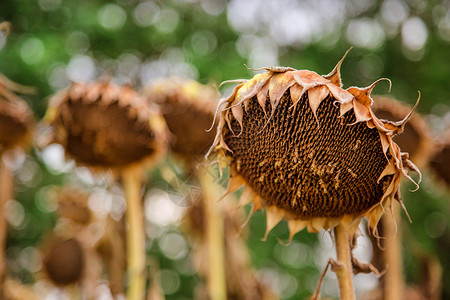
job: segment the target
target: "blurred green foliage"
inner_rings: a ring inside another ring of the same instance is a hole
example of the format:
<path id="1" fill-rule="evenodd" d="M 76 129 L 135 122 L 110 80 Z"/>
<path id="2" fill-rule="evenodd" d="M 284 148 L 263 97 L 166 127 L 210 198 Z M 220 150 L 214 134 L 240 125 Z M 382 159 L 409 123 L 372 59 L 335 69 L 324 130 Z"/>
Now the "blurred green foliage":
<path id="1" fill-rule="evenodd" d="M 39 119 L 44 116 L 49 96 L 57 90 L 68 85 L 71 80 L 93 80 L 106 74 L 119 83 L 130 83 L 140 87 L 158 76 L 182 75 L 193 77 L 204 83 L 218 84 L 224 80 L 250 77 L 254 73 L 243 66 L 258 67 L 272 63 L 316 71 L 326 75 L 349 47 L 354 46 L 342 68 L 344 86 L 366 86 L 380 77 L 390 78 L 393 84 L 390 95 L 413 104 L 421 91 L 421 101 L 418 112 L 433 115 L 428 119 L 435 131 L 443 130 L 443 116 L 450 111 L 450 91 L 448 84 L 450 65 L 450 6 L 448 1 L 394 0 L 378 1 L 316 1 L 306 1 L 296 5 L 293 1 L 267 1 L 173 0 L 169 1 L 107 0 L 1 0 L 0 5 L 0 21 L 11 21 L 14 32 L 6 39 L 0 37 L 0 72 L 19 83 L 37 87 L 37 94 L 23 97 L 30 105 Z M 248 244 L 253 266 L 264 274 L 272 274 L 283 298 L 290 299 L 307 298 L 312 292 L 322 265 L 314 259 L 320 236 L 303 232 L 299 233 L 290 246 L 282 247 L 278 240 L 287 240 L 287 227 L 285 223 L 278 225 L 265 242 L 261 241 L 265 228 L 265 215 L 259 212 L 250 220 Z M 425 179 L 419 191 L 403 193 L 413 224 L 404 223 L 404 255 L 407 278 L 411 284 L 419 280 L 420 272 L 416 256 L 423 252 L 438 257 L 443 269 L 443 299 L 450 298 L 450 265 L 449 194 L 436 185 L 431 174 L 424 169 Z M 53 210 L 46 204 L 45 191 L 52 186 L 71 182 L 73 168 L 58 172 L 47 165 L 40 151 L 34 150 L 16 170 L 16 198 L 24 209 L 23 222 L 9 228 L 7 252 L 13 274 L 26 283 L 34 282 L 32 274 L 17 263 L 22 249 L 38 245 L 42 236 L 56 224 Z M 192 299 L 196 283 L 201 281 L 187 265 L 187 256 L 180 261 L 166 257 L 158 244 L 161 238 L 171 232 L 179 232 L 176 226 L 160 228 L 158 238 L 149 242 L 148 250 L 166 276 L 178 278 L 178 287 L 166 287 L 166 299 Z M 167 189 L 168 185 L 156 170 L 152 175 L 152 188 Z M 304 22 L 290 16 L 296 12 L 311 17 Z M 387 84 L 383 83 L 374 91 L 380 94 L 387 93 Z M 339 9 L 340 15 L 326 18 L 332 9 Z M 300 32 L 322 28 L 312 36 Z M 31 172 L 31 180 L 20 172 Z M 324 294 L 334 293 L 325 289 Z M 301 262 L 289 261 L 287 257 Z"/>

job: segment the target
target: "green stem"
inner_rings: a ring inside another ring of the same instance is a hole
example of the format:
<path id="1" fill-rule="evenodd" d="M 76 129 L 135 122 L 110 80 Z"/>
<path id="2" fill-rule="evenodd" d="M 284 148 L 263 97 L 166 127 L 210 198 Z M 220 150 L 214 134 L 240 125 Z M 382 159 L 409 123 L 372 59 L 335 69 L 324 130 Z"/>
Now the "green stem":
<path id="1" fill-rule="evenodd" d="M 337 260 L 338 266 L 335 271 L 338 279 L 340 291 L 340 295 L 342 300 L 354 300 L 355 296 L 353 284 L 351 259 L 350 244 L 349 236 L 345 228 L 341 225 L 340 225 L 336 227 L 335 226 L 334 231 L 336 244 Z"/>
<path id="2" fill-rule="evenodd" d="M 199 177 L 205 203 L 206 213 L 206 224 L 207 232 L 209 272 L 208 273 L 208 284 L 210 299 L 213 300 L 225 300 L 227 296 L 226 293 L 225 257 L 224 250 L 224 232 L 223 217 L 219 209 L 217 201 L 220 197 L 214 185 L 213 179 L 207 168 L 203 168 L 200 172 Z"/>
<path id="3" fill-rule="evenodd" d="M 123 172 L 123 182 L 127 204 L 126 218 L 128 227 L 127 238 L 127 259 L 128 281 L 127 300 L 142 300 L 145 296 L 145 286 L 146 280 L 145 267 L 146 263 L 145 242 L 144 220 L 143 215 L 142 201 L 140 193 L 141 185 L 141 180 L 139 170 L 129 169 Z"/>

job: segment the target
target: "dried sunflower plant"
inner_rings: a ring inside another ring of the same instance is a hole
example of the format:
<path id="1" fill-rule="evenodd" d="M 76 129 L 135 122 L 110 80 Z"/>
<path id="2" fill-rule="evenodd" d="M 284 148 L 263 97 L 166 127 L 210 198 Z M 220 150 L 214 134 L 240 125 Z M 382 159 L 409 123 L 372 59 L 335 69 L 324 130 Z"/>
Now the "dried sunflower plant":
<path id="1" fill-rule="evenodd" d="M 222 99 L 217 108 L 219 118 L 216 137 L 210 151 L 216 150 L 221 157 L 227 160 L 230 167 L 230 181 L 228 191 L 232 192 L 244 184 L 241 205 L 253 202 L 252 212 L 266 207 L 267 222 L 266 237 L 270 230 L 283 219 L 287 220 L 291 240 L 296 233 L 305 228 L 310 232 L 318 232 L 322 229 L 332 231 L 336 245 L 337 261 L 330 259 L 324 272 L 331 266 L 337 275 L 342 299 L 355 299 L 352 275 L 352 262 L 351 247 L 361 219 L 366 217 L 375 235 L 377 222 L 396 200 L 403 205 L 399 193 L 400 179 L 404 176 L 412 181 L 408 171 L 420 171 L 391 138 L 401 132 L 412 111 L 400 122 L 381 121 L 371 110 L 372 101 L 370 94 L 381 78 L 366 88 L 353 87 L 342 89 L 340 68 L 345 56 L 328 75 L 321 76 L 312 71 L 281 67 L 269 67 L 257 70 L 266 72 L 256 75 L 250 80 L 240 80 L 230 96 Z M 321 282 L 313 298 L 319 298 Z M 362 265 L 353 259 L 353 265 Z"/>
<path id="2" fill-rule="evenodd" d="M 192 182 L 198 182 L 201 187 L 202 192 L 198 199 L 188 189 L 193 188 L 190 184 L 183 186 L 179 184 L 173 184 L 174 188 L 180 190 L 186 195 L 192 196 L 194 201 L 201 202 L 205 210 L 205 246 L 207 250 L 203 259 L 208 270 L 203 273 L 207 276 L 208 294 L 212 299 L 226 299 L 227 291 L 226 269 L 224 247 L 226 240 L 224 233 L 224 220 L 223 213 L 215 203 L 220 198 L 219 191 L 220 187 L 214 181 L 211 171 L 204 162 L 203 157 L 214 140 L 214 133 L 204 131 L 210 125 L 214 118 L 214 111 L 219 97 L 216 89 L 208 85 L 203 85 L 193 80 L 176 77 L 159 79 L 144 88 L 144 94 L 150 99 L 160 105 L 162 114 L 172 135 L 170 150 L 184 166 Z M 179 182 L 176 174 L 166 167 L 163 171 L 163 176 L 168 183 Z"/>
<path id="3" fill-rule="evenodd" d="M 95 172 L 111 172 L 122 180 L 126 197 L 127 205 L 126 218 L 128 227 L 127 236 L 127 260 L 128 284 L 127 299 L 143 299 L 145 294 L 145 284 L 146 280 L 145 269 L 146 264 L 144 223 L 141 194 L 142 180 L 142 173 L 148 166 L 157 161 L 164 155 L 167 141 L 167 131 L 165 123 L 156 106 L 149 102 L 132 88 L 128 86 L 118 86 L 106 81 L 99 81 L 91 83 L 75 83 L 67 89 L 61 91 L 52 97 L 46 117 L 46 121 L 50 124 L 54 131 L 53 141 L 60 144 L 65 148 L 67 156 L 73 158 L 78 164 L 86 166 Z"/>

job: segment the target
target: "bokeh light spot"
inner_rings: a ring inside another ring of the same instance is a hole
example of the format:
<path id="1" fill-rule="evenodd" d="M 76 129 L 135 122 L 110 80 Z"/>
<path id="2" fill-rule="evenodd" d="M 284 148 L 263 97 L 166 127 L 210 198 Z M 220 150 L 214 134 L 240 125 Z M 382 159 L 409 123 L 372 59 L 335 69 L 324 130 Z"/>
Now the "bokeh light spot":
<path id="1" fill-rule="evenodd" d="M 156 29 L 162 33 L 172 33 L 176 28 L 179 22 L 179 14 L 175 10 L 168 8 L 164 8 L 159 13 L 157 21 L 155 25 Z"/>
<path id="2" fill-rule="evenodd" d="M 154 2 L 150 1 L 144 1 L 146 2 L 139 3 L 135 8 L 133 14 L 134 22 L 139 26 L 143 27 L 147 27 L 153 25 L 158 19 L 160 10 L 159 8 Z"/>
<path id="3" fill-rule="evenodd" d="M 159 274 L 160 284 L 161 282 L 161 287 L 166 295 L 171 295 L 177 292 L 180 287 L 180 280 L 179 275 L 175 272 L 171 270 L 161 270 Z"/>
<path id="4" fill-rule="evenodd" d="M 5 214 L 6 220 L 7 218 L 8 223 L 14 227 L 18 228 L 22 225 L 25 220 L 25 210 L 22 204 L 15 200 L 10 200 L 6 202 L 4 211 L 1 213 Z"/>
<path id="5" fill-rule="evenodd" d="M 30 37 L 26 39 L 25 39 L 22 44 L 20 48 L 20 55 L 24 62 L 31 65 L 39 63 L 43 58 L 45 53 L 45 49 L 44 45 L 41 40 L 35 37 Z"/>
<path id="6" fill-rule="evenodd" d="M 424 228 L 426 233 L 432 238 L 436 238 L 440 237 L 444 234 L 447 229 L 448 223 L 448 221 L 445 215 L 440 212 L 431 212 L 426 218 L 424 222 Z"/>
<path id="7" fill-rule="evenodd" d="M 40 8 L 44 11 L 53 11 L 57 9 L 61 6 L 62 2 L 62 0 L 40 0 L 38 1 Z"/>
<path id="8" fill-rule="evenodd" d="M 163 254 L 167 257 L 171 259 L 176 260 L 183 258 L 187 255 L 188 249 L 187 243 L 182 235 L 176 232 L 172 232 L 162 236 L 159 240 L 158 244 L 161 249 Z"/>
<path id="9" fill-rule="evenodd" d="M 123 27 L 126 21 L 127 17 L 125 10 L 121 6 L 114 4 L 106 4 L 99 10 L 98 15 L 98 23 L 106 29 L 114 31 L 119 29 Z"/>
<path id="10" fill-rule="evenodd" d="M 354 45 L 357 46 L 373 50 L 379 48 L 384 43 L 385 37 L 384 31 L 380 24 L 375 20 L 367 18 L 352 20 L 349 24 L 346 31 L 346 37 L 349 42 Z"/>
<path id="11" fill-rule="evenodd" d="M 404 46 L 409 49 L 413 51 L 417 51 L 423 48 L 427 40 L 428 35 L 428 31 L 426 26 L 422 19 L 416 17 L 412 17 L 403 23 L 402 28 L 402 41 Z"/>

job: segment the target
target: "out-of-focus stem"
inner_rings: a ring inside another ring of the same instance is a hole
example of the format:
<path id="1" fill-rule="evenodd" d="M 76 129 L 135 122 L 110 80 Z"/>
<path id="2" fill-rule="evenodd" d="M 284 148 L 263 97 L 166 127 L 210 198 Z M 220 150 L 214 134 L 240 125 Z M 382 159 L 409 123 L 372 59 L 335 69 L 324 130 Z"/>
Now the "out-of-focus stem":
<path id="1" fill-rule="evenodd" d="M 336 245 L 337 261 L 338 266 L 335 267 L 335 272 L 337 276 L 339 284 L 340 292 L 340 298 L 343 300 L 355 300 L 355 295 L 353 283 L 350 244 L 349 236 L 346 230 L 342 225 L 338 225 L 338 226 L 334 228 L 334 232 Z"/>
<path id="2" fill-rule="evenodd" d="M 199 178 L 203 194 L 203 198 L 205 202 L 206 214 L 207 241 L 208 245 L 208 261 L 209 265 L 208 280 L 208 287 L 211 300 L 226 300 L 226 283 L 225 266 L 224 243 L 224 232 L 223 217 L 219 210 L 219 207 L 217 202 L 220 197 L 213 181 L 213 177 L 205 166 L 199 172 Z"/>
<path id="3" fill-rule="evenodd" d="M 384 244 L 385 246 L 385 251 L 383 251 L 383 259 L 387 267 L 384 277 L 384 299 L 400 299 L 403 297 L 404 283 L 401 248 L 401 230 L 396 229 L 401 225 L 400 211 L 398 203 L 394 203 L 392 211 L 392 217 L 386 214 L 382 219 L 383 232 L 385 236 Z"/>
<path id="4" fill-rule="evenodd" d="M 5 253 L 7 230 L 7 222 L 5 216 L 5 205 L 12 196 L 13 190 L 13 179 L 12 174 L 9 168 L 3 161 L 3 160 L 0 154 L 0 298 L 2 298 L 4 292 L 2 288 L 4 285 L 5 266 L 6 264 Z"/>
<path id="5" fill-rule="evenodd" d="M 145 296 L 145 287 L 146 279 L 145 268 L 146 264 L 145 243 L 144 218 L 143 215 L 142 201 L 140 193 L 141 187 L 141 175 L 139 170 L 133 169 L 131 168 L 124 171 L 122 176 L 127 205 L 126 218 L 128 227 L 127 236 L 127 263 L 128 281 L 127 300 L 142 300 Z"/>

